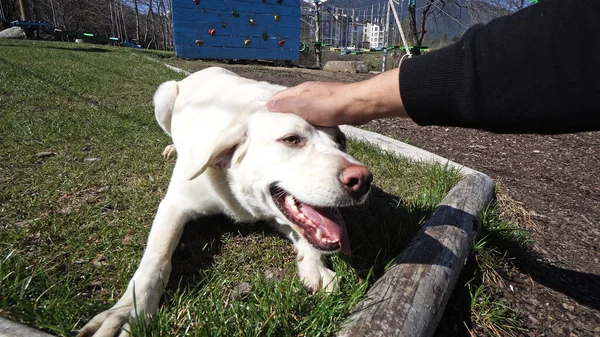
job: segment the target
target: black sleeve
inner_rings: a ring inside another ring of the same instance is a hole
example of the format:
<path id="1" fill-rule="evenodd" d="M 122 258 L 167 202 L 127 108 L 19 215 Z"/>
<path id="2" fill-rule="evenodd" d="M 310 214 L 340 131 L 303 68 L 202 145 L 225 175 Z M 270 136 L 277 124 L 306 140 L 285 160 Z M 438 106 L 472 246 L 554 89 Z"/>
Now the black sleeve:
<path id="1" fill-rule="evenodd" d="M 405 60 L 400 67 L 400 91 L 407 113 L 417 124 L 467 127 L 502 133 L 561 133 L 600 130 L 600 0 L 540 0 L 539 4 L 530 6 L 512 15 L 496 19 L 485 25 L 471 27 L 458 42 L 447 47 Z"/>

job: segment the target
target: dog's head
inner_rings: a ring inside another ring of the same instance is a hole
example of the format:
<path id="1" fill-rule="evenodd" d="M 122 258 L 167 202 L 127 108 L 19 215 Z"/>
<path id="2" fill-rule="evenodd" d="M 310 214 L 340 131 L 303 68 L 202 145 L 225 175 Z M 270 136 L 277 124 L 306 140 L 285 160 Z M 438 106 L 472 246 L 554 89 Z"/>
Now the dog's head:
<path id="1" fill-rule="evenodd" d="M 279 224 L 290 226 L 296 233 L 317 248 L 325 252 L 341 250 L 346 254 L 350 253 L 349 241 L 346 228 L 337 208 L 363 203 L 370 190 L 372 176 L 369 170 L 346 152 L 346 136 L 337 128 L 326 128 L 314 127 L 301 118 L 292 114 L 272 113 L 263 108 L 243 119 L 221 133 L 212 152 L 190 178 L 195 178 L 208 167 L 224 171 L 232 193 L 240 204 L 257 219 L 275 219 Z"/>

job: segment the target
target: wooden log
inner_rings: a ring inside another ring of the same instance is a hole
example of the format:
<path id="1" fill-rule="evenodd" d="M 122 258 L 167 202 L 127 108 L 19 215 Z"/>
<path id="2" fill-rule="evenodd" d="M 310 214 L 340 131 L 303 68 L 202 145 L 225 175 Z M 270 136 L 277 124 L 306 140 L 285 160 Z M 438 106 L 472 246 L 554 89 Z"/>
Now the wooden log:
<path id="1" fill-rule="evenodd" d="M 0 315 L 0 336 L 5 337 L 25 337 L 23 336 L 32 337 L 54 337 L 54 336 L 33 328 L 21 323 L 15 322 L 4 318 Z"/>
<path id="2" fill-rule="evenodd" d="M 397 140 L 369 131 L 346 125 L 341 125 L 340 129 L 350 138 L 368 142 L 384 150 L 395 154 L 401 157 L 407 158 L 412 161 L 430 163 L 439 163 L 458 170 L 463 175 L 475 173 L 480 173 L 480 172 L 424 150 Z"/>
<path id="3" fill-rule="evenodd" d="M 378 336 L 384 337 L 395 336 L 417 337 L 430 336 L 434 333 L 466 261 L 481 230 L 481 222 L 478 216 L 479 212 L 491 202 L 494 194 L 494 181 L 483 173 L 473 173 L 467 175 L 452 189 L 402 253 L 394 262 L 390 269 L 378 280 L 368 292 L 365 300 L 359 303 L 351 315 L 349 322 L 340 330 L 339 337 Z"/>

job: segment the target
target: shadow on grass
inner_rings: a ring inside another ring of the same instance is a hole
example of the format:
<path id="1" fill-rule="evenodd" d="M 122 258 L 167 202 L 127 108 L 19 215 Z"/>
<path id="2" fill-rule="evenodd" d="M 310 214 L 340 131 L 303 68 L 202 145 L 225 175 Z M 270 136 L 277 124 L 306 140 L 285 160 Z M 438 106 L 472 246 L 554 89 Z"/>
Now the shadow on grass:
<path id="1" fill-rule="evenodd" d="M 81 52 L 102 53 L 109 53 L 113 51 L 107 49 L 94 47 L 87 48 L 75 47 L 70 48 L 70 47 L 45 46 L 44 46 L 43 49 L 50 49 Z M 4 47 L 25 48 L 29 48 L 40 49 L 40 45 L 26 45 L 22 44 L 18 45 L 4 44 L 0 44 Z M 50 43 L 55 41 L 47 41 Z"/>
<path id="2" fill-rule="evenodd" d="M 187 223 L 178 246 L 173 254 L 172 265 L 172 272 L 168 287 L 172 288 L 180 286 L 182 287 L 195 282 L 203 282 L 198 279 L 199 271 L 208 269 L 213 265 L 215 257 L 221 252 L 224 244 L 223 239 L 226 234 L 245 237 L 253 233 L 262 232 L 268 235 L 278 235 L 265 222 L 260 222 L 251 225 L 247 224 L 236 224 L 224 216 L 220 215 L 200 219 Z"/>
<path id="3" fill-rule="evenodd" d="M 348 259 L 349 264 L 365 278 L 370 271 L 375 279 L 380 277 L 384 273 L 386 265 L 400 254 L 426 219 L 432 212 L 434 208 L 417 204 L 406 203 L 400 198 L 374 186 L 368 200 L 364 205 L 344 210 L 343 214 L 350 236 L 353 253 Z"/>
<path id="4" fill-rule="evenodd" d="M 397 256 L 408 243 L 425 219 L 432 212 L 431 208 L 404 204 L 399 197 L 387 193 L 377 187 L 373 187 L 370 197 L 364 205 L 358 207 L 343 209 L 342 213 L 348 229 L 353 253 L 345 260 L 357 271 L 361 277 L 367 277 L 372 270 L 372 276 L 377 278 L 383 274 L 386 264 Z M 226 234 L 245 236 L 261 231 L 267 235 L 279 235 L 277 231 L 262 222 L 251 225 L 243 225 L 235 224 L 223 216 L 215 216 L 188 223 L 173 257 L 172 275 L 168 287 L 187 284 L 197 278 L 199 270 L 210 268 L 214 261 L 215 256 L 220 253 L 223 246 L 222 238 Z"/>
<path id="5" fill-rule="evenodd" d="M 109 53 L 113 51 L 111 51 L 106 49 L 91 47 L 93 48 L 75 48 L 57 47 L 44 47 L 50 49 L 62 50 L 73 51 L 82 52 L 101 53 Z"/>
<path id="6" fill-rule="evenodd" d="M 23 75 L 24 81 L 26 81 L 28 77 L 34 78 L 50 86 L 63 92 L 71 98 L 84 102 L 90 105 L 100 105 L 105 113 L 109 113 L 121 120 L 123 120 L 143 125 L 147 120 L 145 116 L 138 114 L 137 115 L 121 113 L 116 107 L 109 106 L 95 98 L 88 97 L 74 89 L 70 88 L 68 84 L 63 83 L 59 80 L 51 78 L 48 76 L 43 76 L 30 69 L 21 66 L 6 59 L 0 58 L 0 64 L 4 63 L 8 66 L 19 70 Z M 127 73 L 117 73 L 119 77 L 130 82 L 135 81 L 132 79 L 127 77 Z M 90 67 L 94 67 L 102 70 L 102 68 L 89 62 L 86 65 Z M 74 50 L 70 48 L 59 48 L 57 49 Z"/>

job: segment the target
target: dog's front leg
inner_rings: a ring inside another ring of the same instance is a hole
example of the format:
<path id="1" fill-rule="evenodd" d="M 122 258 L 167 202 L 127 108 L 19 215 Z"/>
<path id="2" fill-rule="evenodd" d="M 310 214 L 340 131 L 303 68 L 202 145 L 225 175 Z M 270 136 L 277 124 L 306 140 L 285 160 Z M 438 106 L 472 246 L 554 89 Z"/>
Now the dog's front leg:
<path id="1" fill-rule="evenodd" d="M 117 335 L 122 337 L 129 336 L 129 321 L 138 317 L 146 319 L 151 315 L 155 314 L 162 294 L 163 287 L 168 281 L 171 270 L 171 258 L 181 236 L 185 223 L 191 218 L 191 213 L 166 198 L 161 203 L 151 229 L 146 248 L 139 267 L 130 281 L 124 295 L 120 299 L 112 308 L 97 315 L 81 330 L 79 336 L 111 337 Z"/>
<path id="2" fill-rule="evenodd" d="M 302 239 L 294 242 L 296 248 L 298 253 L 297 257 L 298 275 L 308 289 L 314 292 L 321 290 L 328 292 L 332 292 L 335 290 L 337 283 L 335 276 L 335 272 L 329 269 L 325 264 L 323 253 L 315 248 L 305 240 Z"/>

